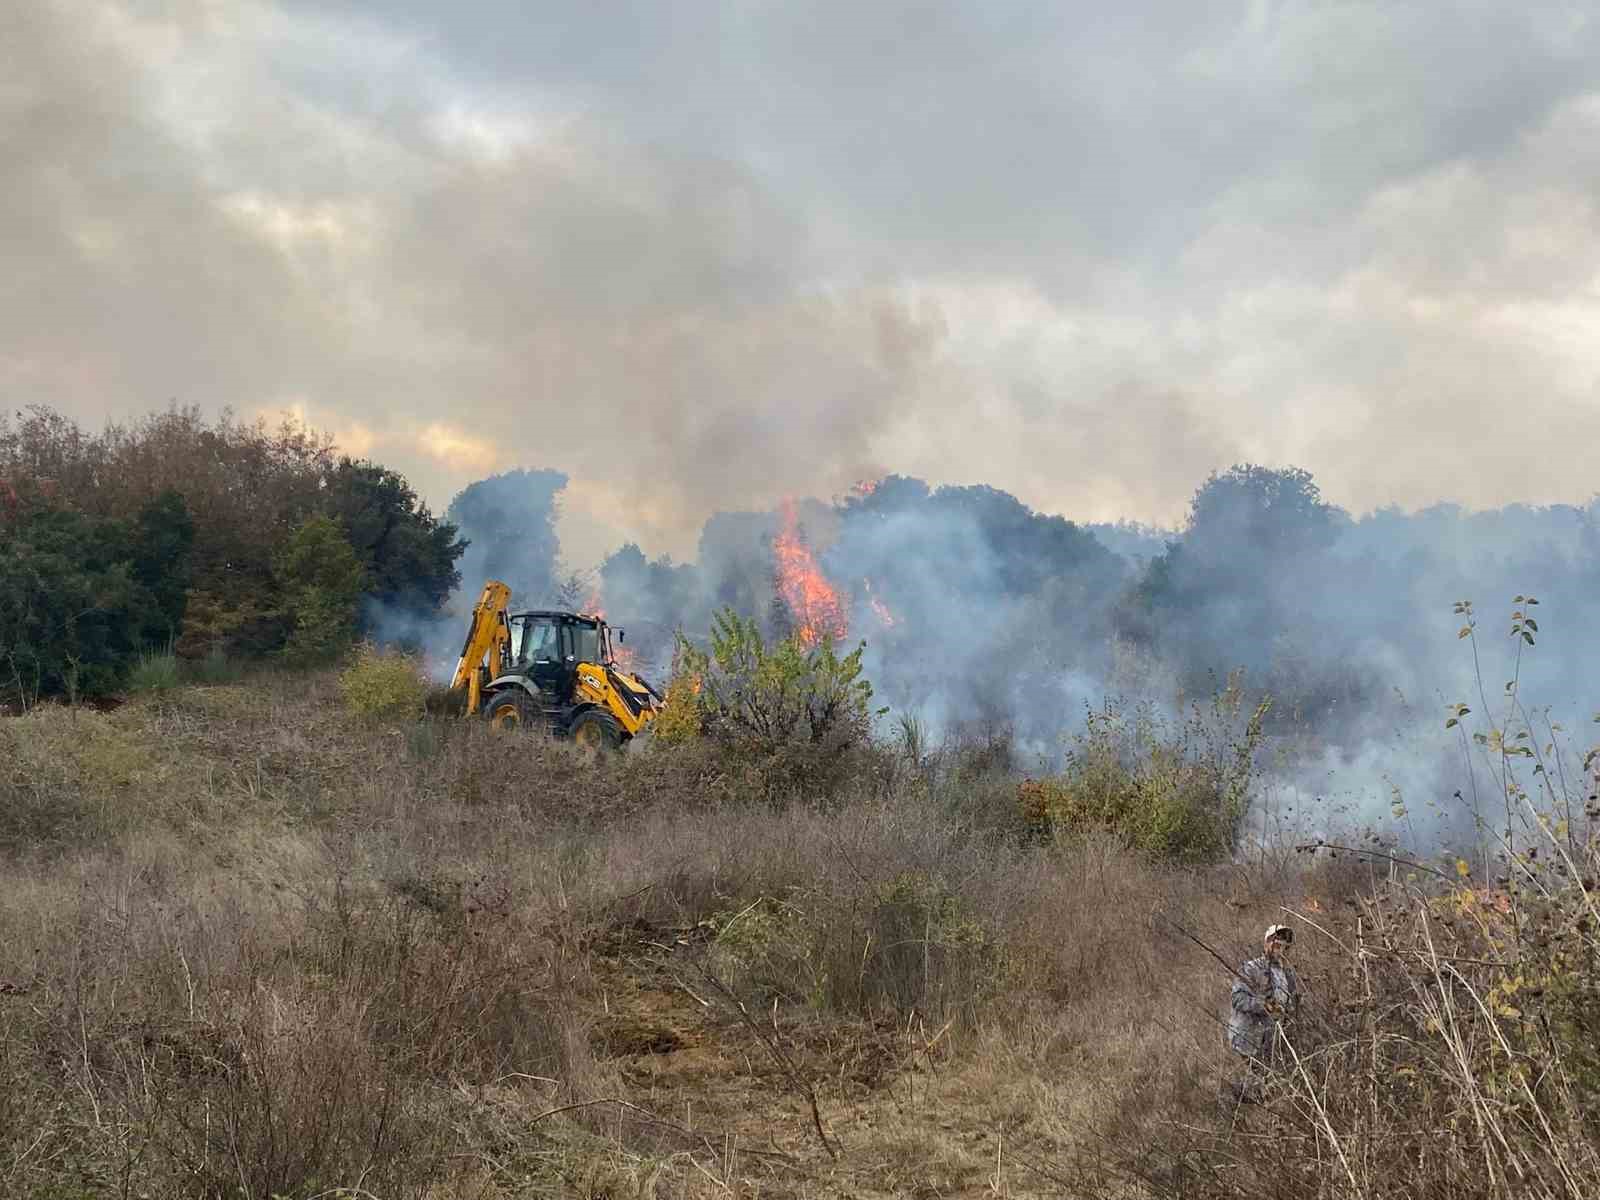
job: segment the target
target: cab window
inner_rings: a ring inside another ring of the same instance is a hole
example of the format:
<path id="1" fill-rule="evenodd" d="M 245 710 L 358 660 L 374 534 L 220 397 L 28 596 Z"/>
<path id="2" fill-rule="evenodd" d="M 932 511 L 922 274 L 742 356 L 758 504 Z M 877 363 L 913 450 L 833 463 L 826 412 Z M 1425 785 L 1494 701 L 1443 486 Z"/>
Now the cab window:
<path id="1" fill-rule="evenodd" d="M 569 628 L 569 635 L 572 639 L 572 649 L 568 652 L 573 654 L 578 662 L 597 663 L 601 662 L 599 639 L 599 630 L 597 625 L 581 623 L 574 623 Z"/>
<path id="2" fill-rule="evenodd" d="M 519 642 L 515 625 L 512 631 L 513 653 L 516 661 L 523 664 L 544 661 L 551 661 L 557 659 L 557 628 L 554 622 L 545 618 L 530 618 L 522 622 L 522 635 Z"/>

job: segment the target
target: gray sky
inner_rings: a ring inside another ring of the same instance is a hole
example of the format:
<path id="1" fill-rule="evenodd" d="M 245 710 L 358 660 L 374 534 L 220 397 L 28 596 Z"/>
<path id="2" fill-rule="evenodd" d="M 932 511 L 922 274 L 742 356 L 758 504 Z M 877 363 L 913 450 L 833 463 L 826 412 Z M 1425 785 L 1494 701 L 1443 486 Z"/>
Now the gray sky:
<path id="1" fill-rule="evenodd" d="M 471 478 L 522 464 L 570 472 L 565 541 L 580 563 L 628 538 L 684 556 L 709 511 L 767 505 L 787 494 L 828 496 L 883 470 L 997 486 L 1069 518 L 1175 521 L 1206 472 L 1242 459 L 1304 466 L 1345 507 L 1587 499 L 1600 432 L 1600 21 L 1581 3 L 1164 2 L 1125 5 L 887 0 L 390 3 L 26 1 L 0 10 L 0 403 L 47 402 L 94 425 L 179 401 L 273 415 L 288 409 L 412 477 L 438 509 Z"/>

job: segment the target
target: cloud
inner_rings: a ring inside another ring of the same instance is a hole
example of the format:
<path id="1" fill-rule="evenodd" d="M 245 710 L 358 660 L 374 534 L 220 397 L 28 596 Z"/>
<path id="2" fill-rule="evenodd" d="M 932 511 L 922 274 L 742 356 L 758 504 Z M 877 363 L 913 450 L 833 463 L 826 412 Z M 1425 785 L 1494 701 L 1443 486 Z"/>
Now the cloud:
<path id="1" fill-rule="evenodd" d="M 1175 520 L 1205 472 L 1244 457 L 1307 465 L 1340 504 L 1579 499 L 1597 425 L 1596 195 L 1600 25 L 1580 6 L 1174 3 L 1083 15 L 1046 3 L 624 6 L 188 3 L 149 7 L 30 4 L 0 19 L 11 62 L 0 91 L 9 185 L 0 196 L 0 389 L 9 403 L 47 401 L 81 417 L 128 415 L 174 399 L 250 412 L 298 406 L 408 473 L 437 506 L 482 471 L 529 464 L 569 472 L 577 556 L 596 558 L 619 531 L 684 557 L 708 512 L 766 506 L 787 493 L 831 495 L 882 469 L 1007 487 L 1033 506 L 1085 519 Z"/>

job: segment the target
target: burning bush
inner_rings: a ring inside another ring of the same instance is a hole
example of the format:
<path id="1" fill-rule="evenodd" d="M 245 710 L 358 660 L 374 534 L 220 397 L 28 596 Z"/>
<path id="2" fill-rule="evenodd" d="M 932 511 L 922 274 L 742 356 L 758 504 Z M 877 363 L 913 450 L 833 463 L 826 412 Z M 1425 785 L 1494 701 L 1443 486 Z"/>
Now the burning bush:
<path id="1" fill-rule="evenodd" d="M 776 768 L 768 778 L 769 786 L 785 777 L 803 791 L 818 782 L 841 753 L 866 743 L 870 731 L 872 686 L 861 674 L 864 643 L 841 658 L 826 637 L 809 646 L 798 632 L 769 647 L 755 622 L 727 608 L 715 618 L 709 653 L 680 638 L 678 653 L 679 703 L 693 704 L 701 729 L 730 749 Z M 672 728 L 690 729 L 697 722 L 677 713 Z M 698 680 L 698 689 L 681 690 L 685 679 Z"/>

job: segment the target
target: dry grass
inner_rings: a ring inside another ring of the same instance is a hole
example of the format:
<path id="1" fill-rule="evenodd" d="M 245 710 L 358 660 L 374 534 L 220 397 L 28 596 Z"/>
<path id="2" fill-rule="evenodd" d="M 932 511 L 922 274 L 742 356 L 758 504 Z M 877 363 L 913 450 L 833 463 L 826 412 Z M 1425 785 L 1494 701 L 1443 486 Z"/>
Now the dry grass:
<path id="1" fill-rule="evenodd" d="M 985 1196 L 1235 1194 L 1360 1196 L 1433 1194 L 1396 1185 L 1396 1161 L 1373 1159 L 1353 1184 L 1307 1117 L 1310 1096 L 1328 1098 L 1339 1137 L 1354 1130 L 1361 1096 L 1334 1090 L 1328 1071 L 1358 1074 L 1341 1007 L 1356 976 L 1339 945 L 1304 928 L 1299 966 L 1314 999 L 1302 1025 L 1319 1086 L 1234 1124 L 1214 1100 L 1228 1063 L 1219 1028 L 1229 976 L 1188 935 L 1242 960 L 1265 924 L 1299 913 L 1350 945 L 1358 914 L 1371 930 L 1374 867 L 1292 860 L 1248 867 L 1154 868 L 1105 838 L 1041 847 L 1017 837 L 1016 788 L 999 767 L 949 749 L 935 767 L 878 757 L 838 794 L 778 806 L 750 801 L 747 777 L 703 745 L 635 752 L 590 768 L 563 746 L 447 719 L 365 726 L 345 721 L 332 676 L 265 676 L 238 685 L 176 688 L 99 715 L 48 709 L 0 723 L 13 766 L 0 780 L 8 851 L 0 913 L 0 1000 L 0 1193 L 58 1200 L 91 1196 L 482 1198 L 542 1196 Z M 1274 1192 L 1262 1133 L 1273 1122 L 1309 1147 L 1301 1172 Z"/>

